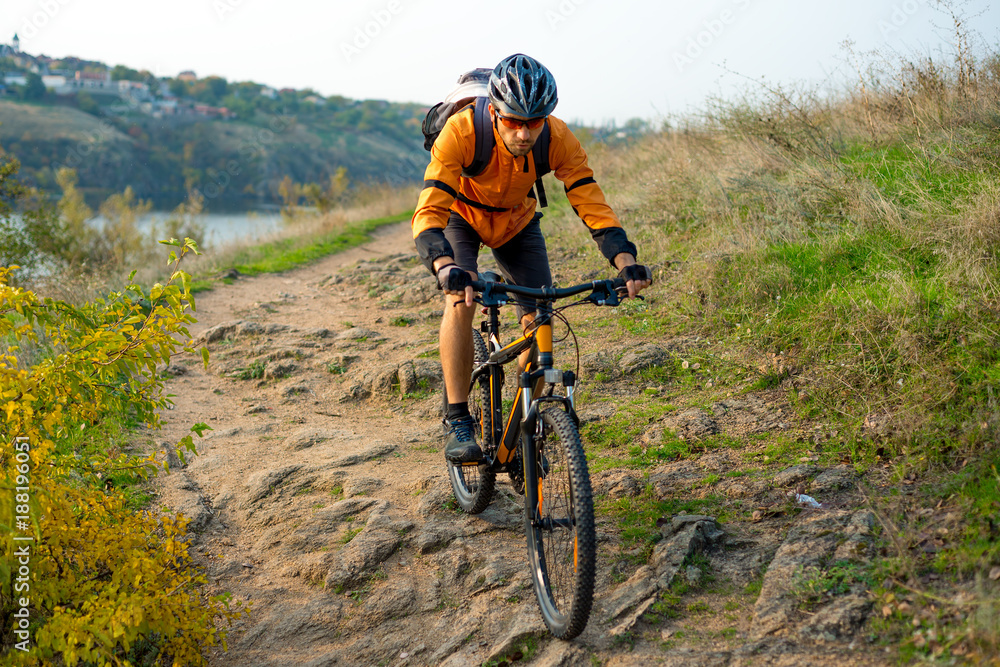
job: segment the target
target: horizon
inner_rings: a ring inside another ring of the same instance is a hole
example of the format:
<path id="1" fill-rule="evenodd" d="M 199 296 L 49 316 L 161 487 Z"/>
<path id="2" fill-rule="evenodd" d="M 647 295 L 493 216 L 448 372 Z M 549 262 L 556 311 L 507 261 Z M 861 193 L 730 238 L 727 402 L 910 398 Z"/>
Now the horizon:
<path id="1" fill-rule="evenodd" d="M 756 81 L 837 90 L 858 77 L 844 59 L 844 40 L 852 39 L 856 55 L 889 59 L 922 56 L 947 58 L 952 47 L 948 15 L 935 10 L 933 0 L 851 0 L 837 7 L 813 7 L 807 12 L 787 1 L 727 0 L 691 7 L 647 6 L 632 0 L 604 13 L 602 3 L 584 0 L 562 0 L 531 7 L 538 20 L 518 24 L 520 2 L 508 3 L 509 12 L 490 14 L 478 6 L 463 9 L 467 18 L 460 22 L 444 3 L 432 18 L 413 11 L 405 0 L 389 0 L 342 7 L 290 0 L 284 13 L 274 16 L 244 0 L 181 1 L 172 13 L 134 5 L 121 0 L 93 0 L 84 14 L 71 0 L 11 0 L 0 13 L 1 39 L 10 40 L 17 32 L 22 52 L 58 59 L 72 57 L 148 71 L 159 78 L 175 77 L 182 71 L 194 71 L 200 79 L 216 75 L 233 82 L 248 81 L 274 88 L 310 89 L 323 96 L 431 105 L 449 93 L 458 75 L 477 66 L 489 66 L 512 52 L 524 52 L 541 60 L 554 73 L 561 91 L 557 117 L 590 126 L 621 125 L 634 117 L 653 122 L 700 109 L 710 98 L 738 96 Z M 981 0 L 958 7 L 973 25 L 973 47 L 992 43 L 1000 33 L 1000 10 Z M 498 25 L 462 55 L 427 47 L 427 34 L 458 34 L 464 25 L 485 25 L 489 19 Z M 185 49 L 165 48 L 176 34 L 185 35 Z M 420 67 L 409 76 L 399 76 L 404 62 Z M 154 34 L 133 29 L 132 25 L 160 25 Z M 320 21 L 324 12 L 339 20 Z M 247 42 L 263 48 L 247 50 Z M 318 15 L 305 23 L 302 16 Z"/>

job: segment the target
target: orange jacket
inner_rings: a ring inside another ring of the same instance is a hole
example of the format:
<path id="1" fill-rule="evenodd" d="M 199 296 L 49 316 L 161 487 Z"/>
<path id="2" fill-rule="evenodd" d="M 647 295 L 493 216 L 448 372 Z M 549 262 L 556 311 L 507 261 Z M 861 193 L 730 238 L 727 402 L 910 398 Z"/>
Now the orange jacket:
<path id="1" fill-rule="evenodd" d="M 430 164 L 426 167 L 424 184 L 411 222 L 414 239 L 426 232 L 435 232 L 446 227 L 450 209 L 455 211 L 475 229 L 486 246 L 495 248 L 504 244 L 525 227 L 534 217 L 536 200 L 528 195 L 537 178 L 531 153 L 524 157 L 513 157 L 494 128 L 495 147 L 489 163 L 481 174 L 473 178 L 462 177 L 463 166 L 473 162 L 475 146 L 474 110 L 471 105 L 450 118 L 432 147 Z M 566 187 L 570 204 L 597 238 L 601 230 L 616 229 L 615 238 L 625 238 L 620 223 L 608 204 L 587 163 L 587 156 L 579 141 L 562 120 L 549 115 L 550 136 L 549 163 L 555 175 Z M 470 205 L 456 198 L 459 194 L 474 201 L 504 211 L 487 211 Z M 617 242 L 611 250 L 618 252 L 630 250 Z M 633 255 L 635 248 L 625 240 Z M 435 257 L 423 258 L 432 262 Z M 602 252 L 608 253 L 602 243 Z"/>

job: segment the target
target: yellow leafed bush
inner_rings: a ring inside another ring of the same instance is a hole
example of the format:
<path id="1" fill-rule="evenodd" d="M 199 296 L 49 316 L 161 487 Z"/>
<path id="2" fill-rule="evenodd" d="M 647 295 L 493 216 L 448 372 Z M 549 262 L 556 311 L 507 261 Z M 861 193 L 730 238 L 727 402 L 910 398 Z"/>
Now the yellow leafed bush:
<path id="1" fill-rule="evenodd" d="M 141 460 L 95 455 L 81 457 L 60 447 L 72 432 L 97 424 L 107 414 L 126 415 L 153 428 L 159 425 L 157 410 L 167 405 L 155 367 L 192 343 L 186 326 L 194 321 L 189 276 L 176 268 L 185 254 L 197 251 L 193 242 L 166 241 L 181 251 L 170 253 L 171 280 L 146 290 L 131 281 L 125 289 L 78 308 L 10 285 L 10 268 L 0 267 L 0 336 L 8 343 L 0 359 L 0 421 L 3 425 L 0 458 L 0 531 L 5 553 L 0 562 L 0 612 L 4 647 L 20 645 L 5 656 L 30 664 L 130 664 L 155 657 L 157 664 L 201 664 L 203 648 L 225 642 L 222 625 L 243 614 L 224 598 L 206 599 L 200 589 L 206 578 L 192 565 L 184 538 L 186 520 L 130 510 L 122 490 L 105 490 L 99 479 L 127 468 L 145 477 L 158 467 L 153 455 Z M 19 346 L 30 341 L 50 350 L 41 361 L 19 362 Z M 14 633 L 24 599 L 29 602 L 29 642 Z M 23 549 L 30 544 L 29 575 L 25 578 L 11 549 Z M 192 435 L 179 444 L 194 450 Z M 202 425 L 192 428 L 200 437 Z"/>

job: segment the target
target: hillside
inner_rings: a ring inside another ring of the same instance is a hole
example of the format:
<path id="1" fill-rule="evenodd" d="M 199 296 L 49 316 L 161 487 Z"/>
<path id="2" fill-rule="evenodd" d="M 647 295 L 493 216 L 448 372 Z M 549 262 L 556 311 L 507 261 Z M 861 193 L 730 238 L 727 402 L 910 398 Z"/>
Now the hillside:
<path id="1" fill-rule="evenodd" d="M 427 160 L 417 119 L 421 114 L 418 106 L 375 103 L 389 117 L 388 126 L 365 131 L 339 126 L 330 118 L 295 114 L 253 117 L 250 121 L 197 118 L 158 118 L 136 113 L 121 116 L 88 114 L 72 106 L 50 106 L 0 99 L 0 145 L 22 160 L 22 173 L 28 182 L 55 191 L 55 173 L 59 165 L 75 166 L 79 174 L 81 189 L 93 207 L 112 193 L 131 185 L 140 198 L 151 200 L 156 208 L 171 208 L 185 199 L 187 182 L 205 192 L 211 210 L 249 208 L 281 204 L 277 186 L 286 174 L 298 182 L 325 182 L 340 165 L 347 168 L 350 179 L 358 182 L 373 181 L 399 184 L 418 181 Z"/>

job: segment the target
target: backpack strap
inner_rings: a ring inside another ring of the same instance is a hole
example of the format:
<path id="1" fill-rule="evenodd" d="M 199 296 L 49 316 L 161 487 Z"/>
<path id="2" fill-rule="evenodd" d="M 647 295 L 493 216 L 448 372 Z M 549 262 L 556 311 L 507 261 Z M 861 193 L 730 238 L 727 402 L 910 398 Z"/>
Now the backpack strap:
<path id="1" fill-rule="evenodd" d="M 468 178 L 472 178 L 481 174 L 488 165 L 495 145 L 494 137 L 488 109 L 488 99 L 484 97 L 476 97 L 473 115 L 475 134 L 475 148 L 473 162 L 463 168 L 462 175 Z"/>
<path id="2" fill-rule="evenodd" d="M 550 128 L 548 120 L 546 119 L 543 129 L 537 140 L 532 148 L 532 153 L 535 166 L 536 174 L 535 190 L 537 191 L 537 198 L 541 207 L 547 207 L 547 201 L 542 180 L 542 176 L 551 171 L 549 163 Z"/>

